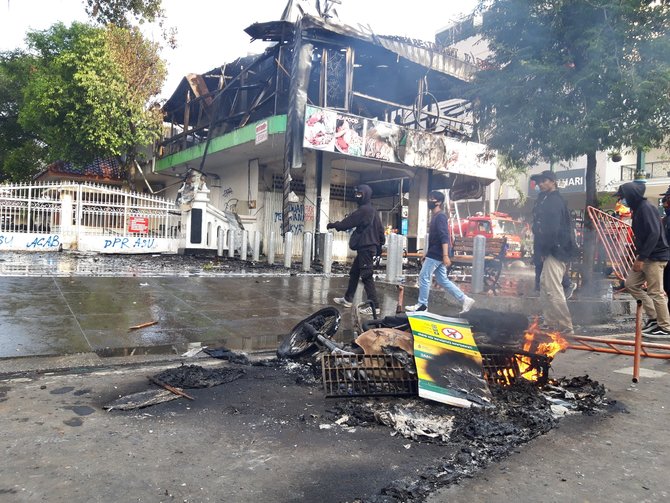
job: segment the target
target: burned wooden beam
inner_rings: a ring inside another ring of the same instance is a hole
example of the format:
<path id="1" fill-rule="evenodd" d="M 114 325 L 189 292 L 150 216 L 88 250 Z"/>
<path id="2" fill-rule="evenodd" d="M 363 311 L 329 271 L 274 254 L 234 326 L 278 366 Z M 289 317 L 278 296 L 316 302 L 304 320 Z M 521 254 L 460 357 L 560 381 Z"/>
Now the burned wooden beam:
<path id="1" fill-rule="evenodd" d="M 159 380 L 152 376 L 147 376 L 148 379 L 155 384 L 162 387 L 167 390 L 174 394 L 185 397 L 190 400 L 194 400 L 195 399 L 181 390 Z"/>

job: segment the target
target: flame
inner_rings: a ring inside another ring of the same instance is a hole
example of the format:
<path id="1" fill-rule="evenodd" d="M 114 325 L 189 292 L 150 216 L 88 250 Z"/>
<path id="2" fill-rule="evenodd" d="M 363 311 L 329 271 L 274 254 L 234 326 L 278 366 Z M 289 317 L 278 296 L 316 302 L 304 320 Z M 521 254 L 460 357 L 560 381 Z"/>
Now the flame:
<path id="1" fill-rule="evenodd" d="M 559 352 L 568 348 L 569 343 L 558 331 L 546 332 L 541 329 L 537 320 L 534 320 L 525 333 L 523 349 L 525 352 L 543 355 L 551 359 Z M 534 368 L 531 357 L 519 354 L 518 363 L 520 375 L 526 379 L 532 381 L 537 381 L 540 376 L 539 370 Z"/>

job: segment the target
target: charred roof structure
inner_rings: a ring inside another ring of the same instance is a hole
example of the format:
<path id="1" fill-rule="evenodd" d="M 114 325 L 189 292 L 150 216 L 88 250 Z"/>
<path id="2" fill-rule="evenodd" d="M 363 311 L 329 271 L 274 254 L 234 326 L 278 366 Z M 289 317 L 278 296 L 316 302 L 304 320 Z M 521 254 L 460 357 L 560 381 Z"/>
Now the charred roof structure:
<path id="1" fill-rule="evenodd" d="M 156 171 L 179 168 L 198 162 L 201 171 L 225 167 L 226 163 L 258 159 L 259 165 L 275 170 L 274 177 L 282 179 L 284 232 L 289 226 L 287 199 L 305 177 L 298 171 L 313 169 L 316 186 L 321 190 L 323 165 L 338 167 L 339 162 L 358 173 L 360 183 L 374 183 L 375 197 L 406 192 L 420 179 L 421 193 L 437 188 L 453 188 L 464 197 L 481 194 L 481 188 L 495 179 L 494 162 L 483 146 L 475 142 L 470 105 L 463 97 L 476 68 L 473 64 L 458 58 L 454 53 L 433 43 L 375 34 L 368 28 L 343 25 L 328 16 L 301 15 L 293 22 L 286 13 L 279 21 L 253 23 L 245 31 L 252 39 L 269 42 L 267 49 L 260 55 L 243 57 L 202 74 L 187 74 L 164 106 L 165 120 L 171 124 L 169 136 L 158 147 Z M 321 196 L 317 193 L 316 232 L 320 230 L 319 217 Z M 315 152 L 313 165 L 304 159 L 310 149 Z M 272 142 L 257 141 L 260 132 L 273 138 Z M 347 198 L 346 187 L 341 196 L 337 191 L 330 196 Z"/>

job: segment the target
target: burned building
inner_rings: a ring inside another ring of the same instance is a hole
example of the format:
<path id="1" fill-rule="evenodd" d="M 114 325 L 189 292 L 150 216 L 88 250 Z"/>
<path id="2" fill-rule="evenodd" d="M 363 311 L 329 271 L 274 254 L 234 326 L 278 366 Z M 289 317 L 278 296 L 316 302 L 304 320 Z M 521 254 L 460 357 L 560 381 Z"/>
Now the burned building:
<path id="1" fill-rule="evenodd" d="M 369 28 L 347 26 L 325 16 L 302 15 L 293 21 L 286 12 L 281 20 L 255 23 L 244 30 L 253 39 L 269 43 L 261 55 L 243 57 L 202 74 L 186 75 L 165 105 L 166 137 L 158 144 L 153 172 L 183 177 L 190 168 L 204 172 L 207 185 L 207 209 L 191 225 L 193 232 L 187 236 L 187 248 L 216 249 L 219 229 L 207 219 L 209 211 L 233 211 L 246 229 L 259 231 L 266 254 L 271 232 L 277 236 L 277 253 L 284 253 L 281 235 L 309 232 L 316 236 L 325 234 L 328 221 L 339 220 L 353 209 L 353 188 L 362 182 L 374 188 L 373 203 L 381 213 L 383 224 L 408 236 L 409 248 L 422 247 L 428 216 L 425 200 L 430 189 L 451 189 L 452 198 L 480 198 L 484 188 L 495 179 L 495 156 L 474 140 L 470 103 L 463 98 L 476 66 L 434 43 L 374 34 Z M 346 234 L 336 235 L 332 253 L 339 258 L 347 257 Z M 293 239 L 292 255 L 301 255 L 302 239 Z"/>

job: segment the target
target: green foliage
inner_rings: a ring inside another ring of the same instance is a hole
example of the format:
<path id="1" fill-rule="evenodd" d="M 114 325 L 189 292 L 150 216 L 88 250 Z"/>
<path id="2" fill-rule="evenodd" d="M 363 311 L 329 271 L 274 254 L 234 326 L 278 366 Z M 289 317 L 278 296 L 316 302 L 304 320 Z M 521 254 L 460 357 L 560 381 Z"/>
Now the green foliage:
<path id="1" fill-rule="evenodd" d="M 502 195 L 502 191 L 504 184 L 510 187 L 517 193 L 517 197 L 515 201 L 515 206 L 523 206 L 527 198 L 526 194 L 520 185 L 519 177 L 527 171 L 528 167 L 525 163 L 517 161 L 501 154 L 498 158 L 498 166 L 496 172 L 496 176 L 500 183 L 496 200 L 496 208 L 498 207 Z"/>
<path id="2" fill-rule="evenodd" d="M 24 130 L 18 122 L 19 111 L 23 104 L 23 89 L 35 64 L 33 57 L 19 51 L 0 53 L 0 181 L 22 181 L 26 180 L 43 166 L 47 151 L 46 146 L 31 132 Z"/>
<path id="3" fill-rule="evenodd" d="M 141 23 L 145 21 L 151 22 L 164 16 L 161 6 L 162 0 L 86 0 L 86 13 L 93 19 L 103 25 L 112 24 L 117 26 L 126 28 L 130 27 L 129 19 L 133 19 L 137 22 Z"/>
<path id="4" fill-rule="evenodd" d="M 51 159 L 62 159 L 84 164 L 97 157 L 126 155 L 133 159 L 137 146 L 147 145 L 159 135 L 161 120 L 154 108 L 149 106 L 149 100 L 158 93 L 165 76 L 165 66 L 157 54 L 158 46 L 144 39 L 138 30 L 114 27 L 100 28 L 75 22 L 70 28 L 58 23 L 44 32 L 28 33 L 29 46 L 38 64 L 32 69 L 25 87 L 24 102 L 19 115 L 19 123 L 26 130 L 35 132 L 49 147 Z"/>
<path id="5" fill-rule="evenodd" d="M 670 91 L 670 39 L 667 34 L 670 26 L 670 8 L 666 3 L 629 0 L 494 0 L 485 12 L 482 33 L 493 53 L 487 61 L 487 69 L 479 72 L 475 84 L 479 125 L 489 145 L 518 159 L 566 159 L 609 148 L 658 146 L 663 140 L 670 125 L 670 103 L 667 98 Z"/>

